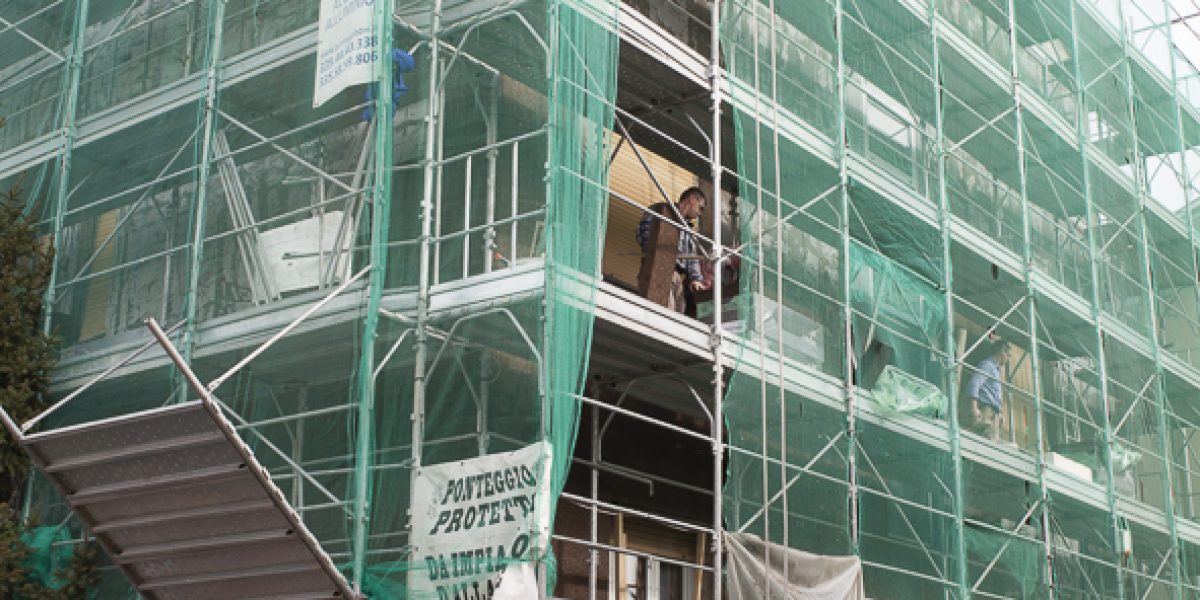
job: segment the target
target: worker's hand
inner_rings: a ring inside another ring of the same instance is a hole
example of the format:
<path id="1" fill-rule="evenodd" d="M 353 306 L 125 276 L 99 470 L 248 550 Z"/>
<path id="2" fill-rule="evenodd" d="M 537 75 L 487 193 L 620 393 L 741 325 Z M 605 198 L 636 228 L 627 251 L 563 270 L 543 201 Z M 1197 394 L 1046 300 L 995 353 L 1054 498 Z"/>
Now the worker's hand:
<path id="1" fill-rule="evenodd" d="M 693 292 L 703 291 L 707 289 L 707 286 L 701 281 L 691 280 L 689 284 Z"/>
<path id="2" fill-rule="evenodd" d="M 976 422 L 980 422 L 982 419 L 982 415 L 978 403 L 972 400 L 971 404 L 974 418 Z"/>

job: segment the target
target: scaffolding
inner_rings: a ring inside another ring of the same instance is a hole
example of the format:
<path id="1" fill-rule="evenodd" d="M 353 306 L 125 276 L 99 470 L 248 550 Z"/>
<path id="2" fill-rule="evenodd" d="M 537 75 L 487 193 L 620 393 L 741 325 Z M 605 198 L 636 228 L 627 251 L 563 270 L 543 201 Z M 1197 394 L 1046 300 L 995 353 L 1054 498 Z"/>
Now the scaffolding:
<path id="1" fill-rule="evenodd" d="M 1182 2 L 1125 0 L 394 0 L 374 3 L 373 37 L 414 57 L 408 73 L 377 60 L 370 89 L 352 88 L 313 108 L 319 3 L 276 0 L 63 0 L 0 5 L 0 189 L 19 189 L 57 255 L 44 323 L 63 343 L 48 415 L 9 430 L 30 439 L 202 401 L 263 466 L 272 503 L 297 519 L 317 546 L 316 561 L 340 590 L 375 598 L 418 597 L 413 578 L 435 577 L 412 529 L 416 483 L 424 469 L 538 447 L 547 469 L 547 538 L 508 566 L 536 568 L 542 595 L 571 598 L 722 598 L 726 535 L 757 535 L 765 563 L 786 549 L 860 558 L 866 595 L 879 598 L 1180 598 L 1200 595 L 1200 456 L 1192 447 L 1200 417 L 1200 242 L 1192 204 L 1200 183 L 1200 73 L 1189 59 L 1191 12 Z M 696 184 L 710 197 L 694 234 L 712 283 L 689 318 L 637 297 L 633 223 Z M 115 553 L 105 528 L 74 514 L 49 460 L 23 507 L 64 548 L 95 534 Z M 116 560 L 102 582 L 101 597 L 175 597 Z M 1000 389 L 994 425 L 976 417 L 979 381 Z M 158 340 L 173 353 L 152 352 L 146 318 L 180 325 Z M 211 582 L 248 576 L 212 571 Z"/>

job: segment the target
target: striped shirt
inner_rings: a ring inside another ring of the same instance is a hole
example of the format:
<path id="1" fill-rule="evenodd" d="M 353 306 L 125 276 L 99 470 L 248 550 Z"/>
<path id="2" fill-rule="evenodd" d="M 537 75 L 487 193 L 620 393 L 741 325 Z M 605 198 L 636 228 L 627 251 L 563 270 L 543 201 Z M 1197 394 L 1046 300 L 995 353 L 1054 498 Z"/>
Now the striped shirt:
<path id="1" fill-rule="evenodd" d="M 988 357 L 978 364 L 979 372 L 975 372 L 969 381 L 967 390 L 968 396 L 981 404 L 993 407 L 998 411 L 1001 409 L 1002 391 L 1000 366 L 994 357 Z"/>

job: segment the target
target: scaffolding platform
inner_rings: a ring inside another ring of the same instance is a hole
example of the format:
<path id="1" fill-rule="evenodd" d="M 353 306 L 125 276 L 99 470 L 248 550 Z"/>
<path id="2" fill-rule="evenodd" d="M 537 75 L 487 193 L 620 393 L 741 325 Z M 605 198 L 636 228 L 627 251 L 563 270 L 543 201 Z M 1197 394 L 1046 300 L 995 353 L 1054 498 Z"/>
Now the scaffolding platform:
<path id="1" fill-rule="evenodd" d="M 282 599 L 355 598 L 348 584 L 228 420 L 209 402 L 198 400 L 22 437 L 22 444 L 94 534 L 115 565 L 122 569 L 145 598 L 165 600 L 259 598 Z"/>

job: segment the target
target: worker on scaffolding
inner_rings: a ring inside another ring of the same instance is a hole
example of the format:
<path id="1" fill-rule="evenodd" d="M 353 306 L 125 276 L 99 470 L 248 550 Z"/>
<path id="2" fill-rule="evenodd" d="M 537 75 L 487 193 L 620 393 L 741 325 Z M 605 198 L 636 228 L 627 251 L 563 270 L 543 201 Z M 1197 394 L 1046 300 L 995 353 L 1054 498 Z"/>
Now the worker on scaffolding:
<path id="1" fill-rule="evenodd" d="M 695 314 L 694 293 L 708 288 L 702 269 L 692 224 L 704 211 L 707 201 L 705 193 L 698 187 L 693 186 L 683 191 L 674 205 L 673 211 L 665 201 L 647 207 L 637 228 L 636 238 L 645 255 L 655 220 L 660 219 L 665 215 L 668 222 L 674 223 L 681 219 L 684 227 L 680 227 L 675 264 L 667 306 L 669 310 L 691 315 Z M 640 269 L 647 269 L 649 263 L 644 257 Z"/>
<path id="2" fill-rule="evenodd" d="M 991 333 L 988 343 L 989 355 L 979 363 L 967 386 L 967 395 L 970 399 L 976 429 L 994 441 L 1000 441 L 1000 429 L 1003 422 L 1002 403 L 1003 396 L 1002 369 L 1009 359 L 1009 348 L 1007 343 Z"/>

